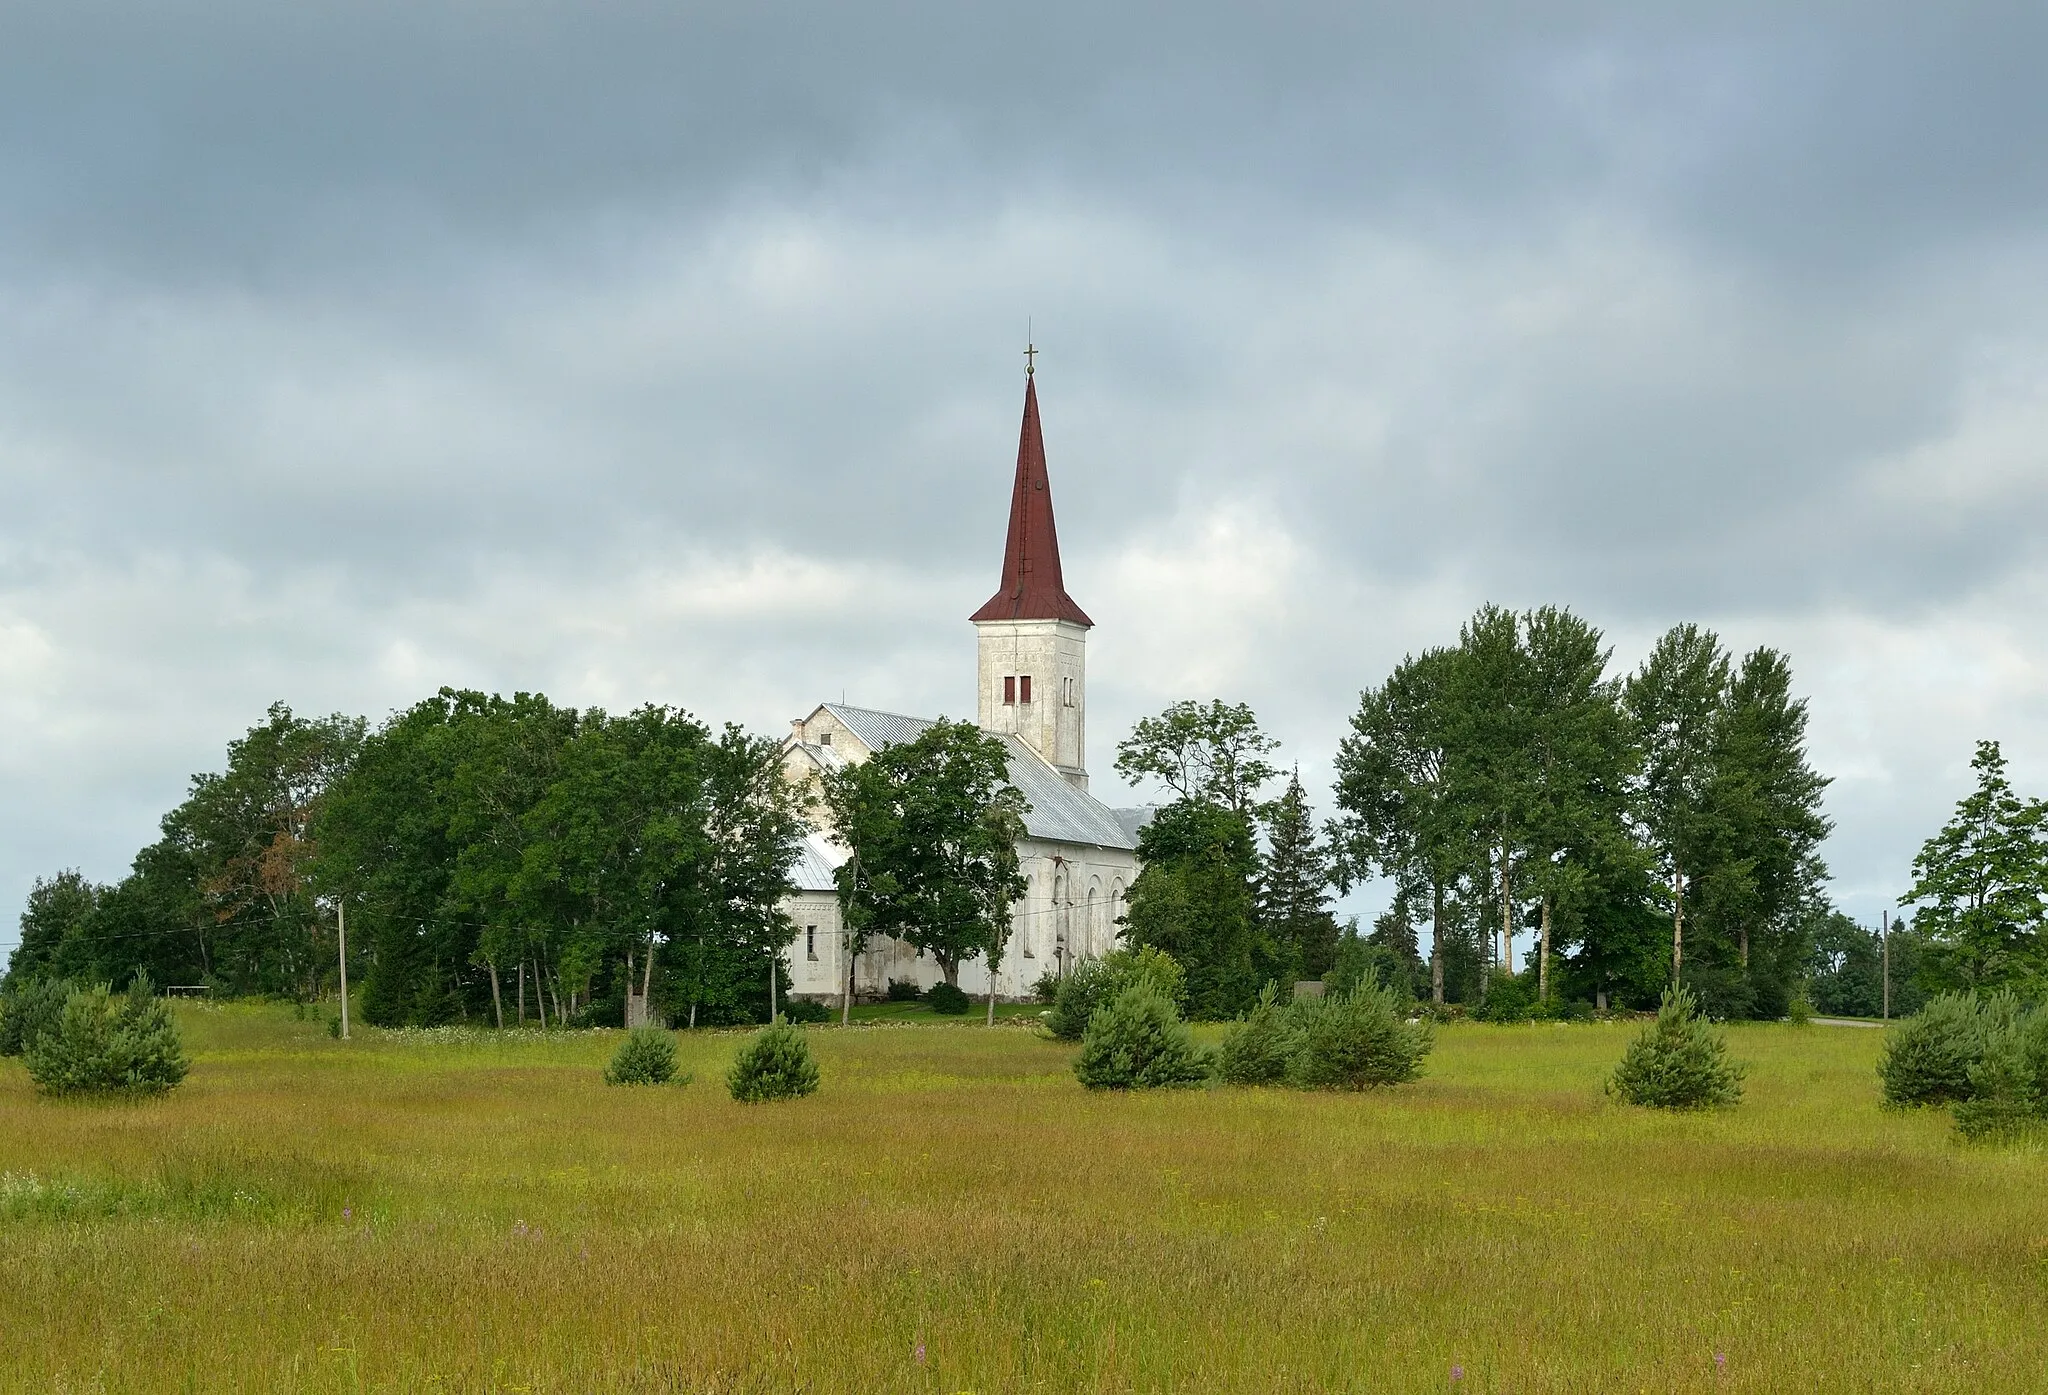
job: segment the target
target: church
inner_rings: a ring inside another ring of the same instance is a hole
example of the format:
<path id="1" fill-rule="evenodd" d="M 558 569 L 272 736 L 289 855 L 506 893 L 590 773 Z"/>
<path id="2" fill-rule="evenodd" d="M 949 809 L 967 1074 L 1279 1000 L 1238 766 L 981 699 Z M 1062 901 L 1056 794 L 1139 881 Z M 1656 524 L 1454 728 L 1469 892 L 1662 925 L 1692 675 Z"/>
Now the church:
<path id="1" fill-rule="evenodd" d="M 1085 643 L 1093 623 L 1064 587 L 1034 376 L 1028 375 L 1000 588 L 971 618 L 977 632 L 976 707 L 978 727 L 1001 738 L 1008 749 L 1009 778 L 1029 804 L 1017 855 L 1029 889 L 1013 909 L 1013 933 L 994 986 L 998 997 L 1024 998 L 1046 974 L 1062 975 L 1079 959 L 1099 957 L 1113 949 L 1126 895 L 1138 872 L 1137 837 L 1150 809 L 1110 809 L 1088 793 Z M 786 957 L 794 995 L 831 1000 L 843 992 L 849 968 L 833 873 L 850 854 L 824 830 L 807 836 L 792 873 L 796 890 L 783 905 L 797 931 Z M 924 731 L 934 720 L 827 702 L 794 722 L 782 750 L 785 775 L 803 783 Z M 943 978 L 937 964 L 910 945 L 877 935 L 851 965 L 856 996 L 880 995 L 891 981 L 908 980 L 927 988 Z M 990 988 L 986 960 L 961 965 L 958 984 L 972 995 Z"/>

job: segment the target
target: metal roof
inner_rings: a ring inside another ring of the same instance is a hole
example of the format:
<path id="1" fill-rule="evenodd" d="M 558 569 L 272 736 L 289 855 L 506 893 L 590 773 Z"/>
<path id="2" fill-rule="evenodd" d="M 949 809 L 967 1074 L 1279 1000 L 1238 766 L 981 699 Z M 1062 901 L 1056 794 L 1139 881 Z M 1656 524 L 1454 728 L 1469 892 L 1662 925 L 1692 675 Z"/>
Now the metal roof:
<path id="1" fill-rule="evenodd" d="M 1150 817 L 1149 811 L 1114 811 L 1071 783 L 1016 736 L 1003 733 L 1001 737 L 1009 753 L 1009 778 L 1030 804 L 1024 819 L 1028 836 L 1044 840 L 1135 851 L 1137 844 L 1136 828 Z M 873 751 L 915 738 L 936 724 L 933 720 L 837 704 L 824 704 L 825 709 Z M 1137 825 L 1127 826 L 1127 815 L 1143 814 Z"/>
<path id="2" fill-rule="evenodd" d="M 804 837 L 791 864 L 790 875 L 795 889 L 800 892 L 836 892 L 837 886 L 833 872 L 851 856 L 846 849 L 833 842 L 824 834 L 813 832 Z"/>
<path id="3" fill-rule="evenodd" d="M 911 741 L 937 723 L 933 720 L 877 710 L 827 703 L 822 706 L 872 750 Z"/>

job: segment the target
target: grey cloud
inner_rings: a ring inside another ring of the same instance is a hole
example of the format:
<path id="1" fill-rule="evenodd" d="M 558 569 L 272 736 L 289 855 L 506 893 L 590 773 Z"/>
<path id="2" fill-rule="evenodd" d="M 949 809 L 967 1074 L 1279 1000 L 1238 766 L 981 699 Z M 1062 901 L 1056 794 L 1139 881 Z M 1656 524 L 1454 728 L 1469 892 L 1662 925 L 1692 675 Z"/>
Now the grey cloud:
<path id="1" fill-rule="evenodd" d="M 1624 659 L 1673 619 L 1707 618 L 1740 643 L 1785 643 L 1816 692 L 1817 747 L 1839 753 L 1842 885 L 1875 906 L 1981 733 L 2048 761 L 2029 649 L 2048 493 L 2036 443 L 2048 418 L 2044 16 L 2026 7 L 1719 6 L 1689 14 L 1613 6 L 1084 7 L 267 6 L 167 4 L 0 7 L 0 638 L 0 901 L 66 862 L 111 877 L 184 783 L 272 698 L 379 714 L 448 682 L 547 689 L 573 702 L 671 701 L 767 729 L 816 696 L 964 711 L 965 615 L 992 581 L 1018 409 L 1017 341 L 1035 318 L 1068 573 L 1098 619 L 1094 764 L 1132 717 L 1196 684 L 1254 700 L 1316 774 L 1359 687 L 1487 599 L 1569 602 L 1612 629 Z M 1960 631 L 1999 660 L 1988 682 L 1942 637 Z"/>

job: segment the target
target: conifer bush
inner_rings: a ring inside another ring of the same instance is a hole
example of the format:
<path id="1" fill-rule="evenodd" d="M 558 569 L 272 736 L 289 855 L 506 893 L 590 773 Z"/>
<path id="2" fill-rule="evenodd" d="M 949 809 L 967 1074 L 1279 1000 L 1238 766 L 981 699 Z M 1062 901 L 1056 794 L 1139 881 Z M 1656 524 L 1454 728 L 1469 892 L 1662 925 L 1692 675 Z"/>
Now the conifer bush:
<path id="1" fill-rule="evenodd" d="M 1359 1090 L 1408 1082 L 1420 1075 L 1422 1061 L 1434 1043 L 1429 1024 L 1407 1022 L 1402 998 L 1394 989 L 1363 984 L 1351 994 L 1303 1000 L 1293 1005 L 1293 1043 L 1286 1065 L 1286 1081 L 1297 1088 Z"/>
<path id="2" fill-rule="evenodd" d="M 1111 1003 L 1097 1009 L 1088 1024 L 1074 1068 L 1076 1077 L 1089 1089 L 1143 1089 L 1197 1085 L 1207 1081 L 1210 1066 L 1172 1000 L 1146 980 L 1130 984 Z"/>
<path id="3" fill-rule="evenodd" d="M 1046 1026 L 1055 1037 L 1065 1040 L 1082 1040 L 1096 1010 L 1114 1001 L 1128 985 L 1141 981 L 1149 984 L 1173 1005 L 1177 1014 L 1185 1006 L 1186 981 L 1184 968 L 1163 950 L 1149 946 L 1134 950 L 1117 950 L 1102 958 L 1079 960 L 1058 987 L 1052 1011 L 1046 1016 Z"/>
<path id="4" fill-rule="evenodd" d="M 1227 1084 L 1251 1086 L 1270 1085 L 1283 1081 L 1298 1037 L 1289 1008 L 1278 1003 L 1275 985 L 1268 983 L 1252 1010 L 1229 1030 L 1217 1054 L 1218 1077 Z"/>
<path id="5" fill-rule="evenodd" d="M 1969 1069 L 1970 1097 L 1955 1104 L 1954 1115 L 1959 1133 L 1972 1140 L 2014 1137 L 2048 1118 L 2048 1008 L 2036 1007 L 2031 1010 L 1994 1016 L 1986 1026 L 1983 1057 Z"/>
<path id="6" fill-rule="evenodd" d="M 35 979 L 16 985 L 0 996 L 0 1056 L 21 1056 L 44 1034 L 56 1028 L 69 998 L 78 986 L 69 979 Z"/>
<path id="7" fill-rule="evenodd" d="M 1666 988 L 1657 1017 L 1632 1042 L 1608 1084 L 1608 1092 L 1627 1102 L 1642 1106 L 1673 1109 L 1692 1109 L 1735 1104 L 1740 1098 L 1744 1068 L 1728 1058 L 1725 1040 L 1704 1018 L 1688 988 Z"/>
<path id="8" fill-rule="evenodd" d="M 676 1048 L 672 1033 L 658 1027 L 641 1027 L 628 1033 L 604 1071 L 605 1083 L 613 1085 L 658 1085 L 674 1079 L 676 1068 Z"/>
<path id="9" fill-rule="evenodd" d="M 114 996 L 102 985 L 70 993 L 54 1028 L 41 1031 L 24 1052 L 28 1072 L 40 1090 L 53 1095 L 105 1093 L 153 1094 L 170 1090 L 183 1080 L 188 1068 L 177 1029 L 166 1004 L 155 997 L 147 978 L 139 975 L 125 994 Z"/>
<path id="10" fill-rule="evenodd" d="M 733 1100 L 749 1103 L 803 1097 L 816 1091 L 821 1076 L 803 1032 L 779 1015 L 772 1024 L 754 1036 L 740 1051 L 728 1072 L 727 1085 Z"/>
<path id="11" fill-rule="evenodd" d="M 968 995 L 957 986 L 941 981 L 925 992 L 925 999 L 935 1013 L 942 1015 L 964 1015 L 971 1005 Z"/>
<path id="12" fill-rule="evenodd" d="M 1968 993 L 1950 993 L 1932 999 L 1919 1013 L 1889 1029 L 1878 1068 L 1885 1104 L 1898 1108 L 1955 1103 L 1970 1099 L 1975 1092 L 1971 1071 L 1983 1061 L 1991 1024 L 2018 1017 L 2018 1002 L 2008 992 L 1984 1003 Z"/>

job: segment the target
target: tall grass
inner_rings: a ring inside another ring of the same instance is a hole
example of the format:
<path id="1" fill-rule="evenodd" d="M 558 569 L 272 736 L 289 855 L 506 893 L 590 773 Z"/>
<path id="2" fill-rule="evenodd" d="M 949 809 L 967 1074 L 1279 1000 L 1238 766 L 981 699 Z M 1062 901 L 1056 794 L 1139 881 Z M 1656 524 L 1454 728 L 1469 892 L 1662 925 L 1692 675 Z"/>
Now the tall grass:
<path id="1" fill-rule="evenodd" d="M 1237 1090 L 1090 1095 L 1071 1079 L 1072 1046 L 972 1025 L 813 1031 L 825 1085 L 814 1098 L 749 1110 L 715 1089 L 609 1091 L 600 1076 L 618 1034 L 374 1034 L 345 1045 L 275 1009 L 184 1009 L 193 1075 L 166 1100 L 73 1106 L 35 1098 L 17 1062 L 0 1069 L 0 1390 L 143 1391 L 1439 1391 L 1461 1366 L 1460 1391 L 2030 1390 L 2048 1362 L 2048 1162 L 2039 1153 L 1957 1147 L 1942 1116 L 1879 1112 L 1874 1031 L 1745 1027 L 1729 1035 L 1751 1075 L 1739 1110 L 1679 1118 L 1608 1103 L 1600 1092 L 1629 1028 L 1456 1026 L 1442 1031 L 1422 1082 L 1364 1096 Z M 745 1034 L 682 1037 L 678 1067 L 716 1081 Z"/>

